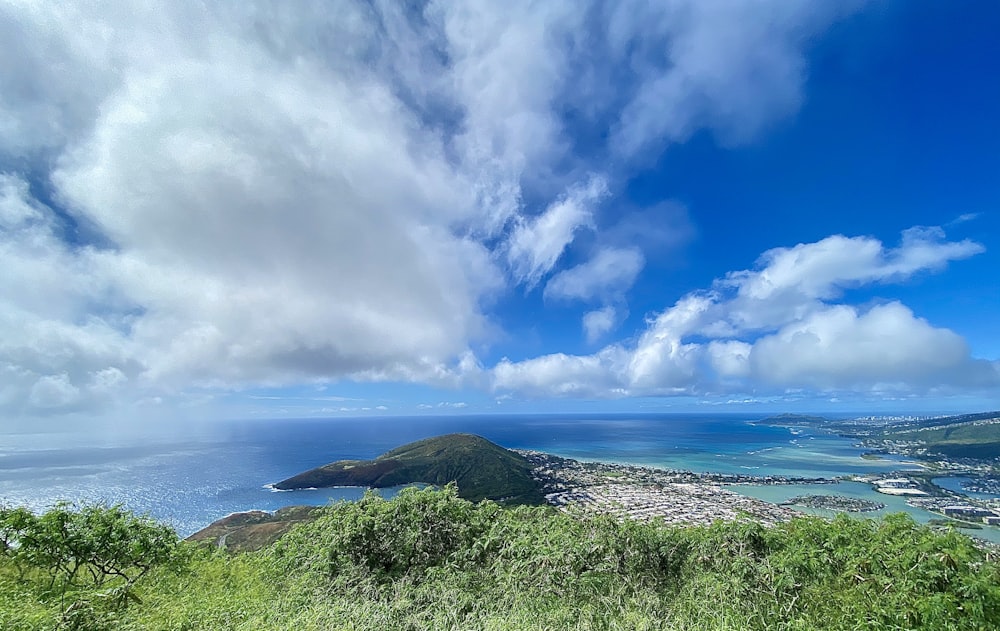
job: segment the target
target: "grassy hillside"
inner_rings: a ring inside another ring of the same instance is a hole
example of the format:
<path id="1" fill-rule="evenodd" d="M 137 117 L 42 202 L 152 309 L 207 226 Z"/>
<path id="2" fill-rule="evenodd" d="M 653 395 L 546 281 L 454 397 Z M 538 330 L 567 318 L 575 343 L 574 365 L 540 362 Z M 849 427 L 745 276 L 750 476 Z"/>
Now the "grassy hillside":
<path id="1" fill-rule="evenodd" d="M 843 420 L 831 420 L 820 417 L 794 414 L 783 414 L 759 420 L 754 424 L 793 427 L 799 426 L 814 427 L 835 432 L 843 436 L 861 439 L 869 447 L 926 459 L 949 458 L 971 458 L 979 460 L 1000 458 L 1000 412 L 996 411 L 943 417 L 902 420 L 869 421 L 853 419 Z"/>
<path id="2" fill-rule="evenodd" d="M 922 421 L 918 427 L 913 426 L 889 429 L 882 432 L 880 439 L 918 445 L 932 455 L 939 454 L 954 458 L 961 457 L 983 459 L 1000 458 L 1000 413 L 993 412 L 973 415 L 967 415 Z"/>
<path id="3" fill-rule="evenodd" d="M 1000 419 L 1000 411 L 975 413 L 906 421 L 892 426 L 885 431 L 890 433 L 911 431 L 912 430 L 927 429 L 938 429 Z"/>
<path id="4" fill-rule="evenodd" d="M 454 490 L 409 490 L 387 502 L 373 493 L 356 503 L 344 503 L 322 509 L 317 520 L 298 526 L 272 546 L 258 552 L 231 555 L 210 546 L 182 552 L 172 564 L 159 565 L 133 588 L 134 599 L 114 600 L 115 582 L 90 585 L 85 571 L 71 589 L 60 590 L 48 570 L 7 547 L 0 556 L 0 629 L 23 631 L 62 629 L 290 631 L 416 629 L 548 630 L 569 629 L 645 630 L 662 629 L 763 630 L 1000 629 L 1000 565 L 961 533 L 936 533 L 900 514 L 880 522 L 868 520 L 803 518 L 769 529 L 751 522 L 720 522 L 710 527 L 676 528 L 603 518 L 581 519 L 543 507 L 502 508 L 493 503 L 472 504 L 457 497 Z"/>
<path id="5" fill-rule="evenodd" d="M 451 482 L 456 483 L 460 497 L 473 501 L 488 499 L 507 504 L 542 504 L 543 498 L 539 484 L 530 476 L 531 466 L 526 459 L 481 437 L 469 434 L 451 434 L 426 439 L 405 445 L 368 461 L 337 461 L 292 477 L 273 485 L 279 489 L 288 489 L 337 486 L 363 486 L 379 488 L 415 483 L 424 483 L 442 486 Z"/>
<path id="6" fill-rule="evenodd" d="M 217 521 L 188 537 L 188 541 L 210 544 L 227 551 L 238 552 L 261 549 L 273 543 L 295 526 L 314 519 L 321 509 L 313 506 L 288 506 L 271 513 L 263 511 L 252 511 L 233 514 Z"/>

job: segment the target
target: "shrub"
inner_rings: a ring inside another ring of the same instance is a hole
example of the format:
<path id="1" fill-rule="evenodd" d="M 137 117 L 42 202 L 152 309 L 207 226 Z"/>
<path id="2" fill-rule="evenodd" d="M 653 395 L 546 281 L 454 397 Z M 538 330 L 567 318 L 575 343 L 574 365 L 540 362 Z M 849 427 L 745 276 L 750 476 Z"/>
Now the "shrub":
<path id="1" fill-rule="evenodd" d="M 67 503 L 61 503 L 38 516 L 23 508 L 0 508 L 0 539 L 3 545 L 3 554 L 12 559 L 22 578 L 27 568 L 36 569 L 48 577 L 48 587 L 64 594 L 68 589 L 88 586 L 101 587 L 115 579 L 114 594 L 120 605 L 133 597 L 132 587 L 154 567 L 179 560 L 179 540 L 173 529 L 146 516 L 138 516 L 120 506 L 88 505 L 77 507 Z"/>

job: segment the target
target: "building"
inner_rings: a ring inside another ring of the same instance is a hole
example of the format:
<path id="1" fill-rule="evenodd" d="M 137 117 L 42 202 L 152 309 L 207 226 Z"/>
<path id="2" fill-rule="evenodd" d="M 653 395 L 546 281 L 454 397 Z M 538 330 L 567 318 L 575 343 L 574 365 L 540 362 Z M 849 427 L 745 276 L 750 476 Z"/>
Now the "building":
<path id="1" fill-rule="evenodd" d="M 995 512 L 991 510 L 969 505 L 950 505 L 942 508 L 943 514 L 948 517 L 967 519 L 984 520 L 991 517 L 1000 518 Z"/>

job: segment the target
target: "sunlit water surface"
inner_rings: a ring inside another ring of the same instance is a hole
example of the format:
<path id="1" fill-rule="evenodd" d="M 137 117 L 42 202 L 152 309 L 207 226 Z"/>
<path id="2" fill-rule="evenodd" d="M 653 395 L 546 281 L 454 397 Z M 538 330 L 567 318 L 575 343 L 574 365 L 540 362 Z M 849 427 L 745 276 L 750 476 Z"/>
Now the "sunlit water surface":
<path id="1" fill-rule="evenodd" d="M 862 451 L 848 440 L 820 431 L 751 425 L 754 415 L 624 415 L 599 417 L 510 415 L 431 418 L 319 419 L 214 422 L 177 429 L 156 428 L 141 432 L 89 431 L 7 433 L 0 435 L 0 500 L 41 510 L 59 500 L 118 503 L 169 522 L 184 536 L 229 513 L 254 509 L 273 510 L 293 504 L 321 505 L 332 501 L 358 499 L 363 489 L 345 488 L 276 492 L 265 485 L 337 459 L 368 459 L 410 441 L 451 432 L 477 433 L 505 447 L 540 450 L 582 460 L 610 461 L 707 472 L 816 477 L 874 473 L 915 467 L 903 461 L 861 459 Z M 737 491 L 777 502 L 805 492 L 835 493 L 881 500 L 892 510 L 904 510 L 924 522 L 931 514 L 908 507 L 903 500 L 875 494 L 866 484 L 845 483 L 808 489 L 797 487 L 736 487 Z"/>

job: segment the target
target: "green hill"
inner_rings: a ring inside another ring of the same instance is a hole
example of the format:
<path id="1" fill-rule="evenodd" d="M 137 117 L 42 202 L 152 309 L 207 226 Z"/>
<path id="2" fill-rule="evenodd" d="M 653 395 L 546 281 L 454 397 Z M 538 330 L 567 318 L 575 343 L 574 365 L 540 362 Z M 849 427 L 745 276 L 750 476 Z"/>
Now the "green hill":
<path id="1" fill-rule="evenodd" d="M 1000 411 L 985 412 L 919 419 L 893 424 L 885 429 L 885 433 L 898 433 L 916 430 L 930 430 L 945 429 L 951 427 L 984 423 L 1000 420 Z"/>
<path id="2" fill-rule="evenodd" d="M 909 443 L 926 450 L 927 454 L 981 459 L 1000 458 L 1000 413 L 993 412 L 981 414 L 941 418 L 925 421 L 918 427 L 896 428 L 884 431 L 879 439 Z"/>
<path id="3" fill-rule="evenodd" d="M 304 472 L 275 484 L 275 488 L 282 490 L 339 486 L 361 486 L 379 488 L 418 483 L 442 486 L 454 481 L 457 486 L 459 496 L 470 501 L 489 499 L 506 504 L 540 504 L 544 501 L 540 486 L 532 477 L 530 463 L 520 455 L 497 445 L 479 436 L 468 434 L 451 434 L 426 439 L 405 445 L 367 461 L 353 460 L 338 461 Z"/>

